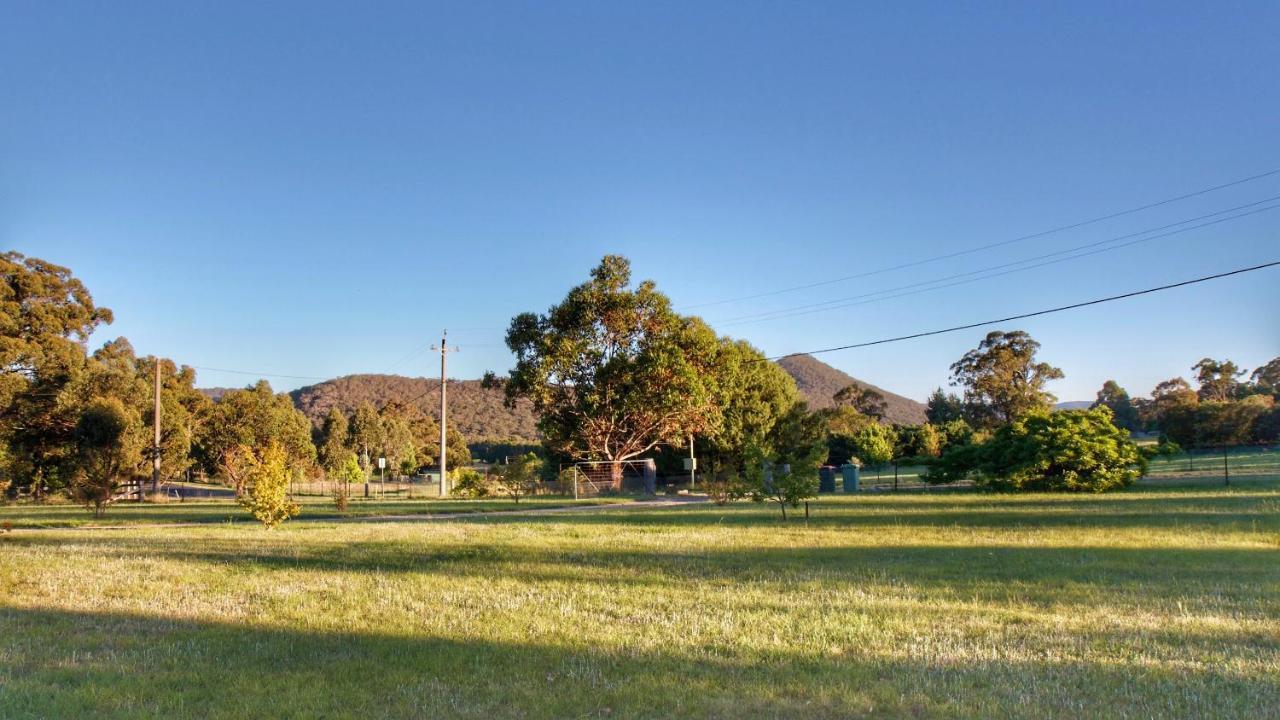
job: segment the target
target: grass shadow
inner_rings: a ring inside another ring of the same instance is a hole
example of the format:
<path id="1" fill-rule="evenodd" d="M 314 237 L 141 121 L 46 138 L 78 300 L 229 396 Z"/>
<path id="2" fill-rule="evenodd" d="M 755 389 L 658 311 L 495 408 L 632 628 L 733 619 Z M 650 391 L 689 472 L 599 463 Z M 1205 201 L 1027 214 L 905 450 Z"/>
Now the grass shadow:
<path id="1" fill-rule="evenodd" d="M 947 717 L 1268 717 L 1280 712 L 1280 687 L 1271 679 L 1194 666 L 1142 667 L 1070 660 L 1010 661 L 997 659 L 964 665 L 923 657 L 879 656 L 848 647 L 801 653 L 784 647 L 756 655 L 723 648 L 694 648 L 689 653 L 644 648 L 644 627 L 635 627 L 635 641 L 610 648 L 591 647 L 572 639 L 521 641 L 388 633 L 370 627 L 309 632 L 262 626 L 115 613 L 89 613 L 0 607 L 0 717 L 330 718 L 798 717 L 823 718 L 874 716 Z"/>

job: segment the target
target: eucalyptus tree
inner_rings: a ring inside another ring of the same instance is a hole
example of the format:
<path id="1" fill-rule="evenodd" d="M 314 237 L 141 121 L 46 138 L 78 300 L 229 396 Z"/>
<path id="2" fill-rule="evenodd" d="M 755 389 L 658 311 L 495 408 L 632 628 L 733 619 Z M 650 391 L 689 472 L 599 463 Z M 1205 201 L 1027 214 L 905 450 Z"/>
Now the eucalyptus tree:
<path id="1" fill-rule="evenodd" d="M 1114 380 L 1107 380 L 1097 394 L 1096 399 L 1091 408 L 1103 406 L 1108 407 L 1113 413 L 1114 421 L 1117 426 L 1130 431 L 1138 430 L 1140 425 L 1137 409 L 1127 391 Z"/>
<path id="2" fill-rule="evenodd" d="M 505 387 L 508 405 L 526 397 L 539 415 L 539 428 L 551 450 L 580 460 L 622 461 L 635 458 L 665 443 L 683 443 L 690 434 L 716 430 L 718 419 L 714 368 L 719 344 L 713 331 L 699 319 L 680 316 L 673 311 L 669 300 L 649 280 L 632 287 L 629 260 L 610 254 L 591 273 L 591 277 L 544 314 L 524 313 L 512 319 L 505 341 L 517 360 Z"/>
<path id="3" fill-rule="evenodd" d="M 98 326 L 112 322 L 111 310 L 96 306 L 89 291 L 67 268 L 11 251 L 0 254 L 0 443 L 6 445 L 4 474 L 14 487 L 31 487 L 39 494 L 45 486 L 64 486 L 69 479 L 64 472 L 75 451 L 73 435 L 79 408 L 72 406 L 67 396 L 68 387 L 82 374 L 86 358 L 85 343 Z"/>
<path id="4" fill-rule="evenodd" d="M 1048 381 L 1065 377 L 1060 369 L 1036 359 L 1040 344 L 1024 331 L 992 331 L 972 350 L 951 366 L 952 383 L 964 387 L 966 406 L 973 421 L 981 426 L 993 427 L 1008 423 L 1032 412 L 1049 409 L 1056 398 L 1044 389 Z"/>
<path id="5" fill-rule="evenodd" d="M 1230 360 L 1217 361 L 1207 357 L 1202 359 L 1191 368 L 1197 372 L 1197 380 L 1199 385 L 1198 396 L 1201 401 L 1210 401 L 1225 402 L 1236 398 L 1240 389 L 1240 379 L 1247 372 Z"/>

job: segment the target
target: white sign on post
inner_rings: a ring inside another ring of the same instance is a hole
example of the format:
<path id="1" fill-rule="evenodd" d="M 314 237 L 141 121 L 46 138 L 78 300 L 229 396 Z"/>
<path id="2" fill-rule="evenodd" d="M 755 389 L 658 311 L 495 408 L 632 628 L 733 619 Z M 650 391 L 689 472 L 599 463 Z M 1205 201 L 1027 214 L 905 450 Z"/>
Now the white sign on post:
<path id="1" fill-rule="evenodd" d="M 386 461 L 385 457 L 379 457 L 378 461 L 378 465 L 379 469 L 385 469 Z"/>

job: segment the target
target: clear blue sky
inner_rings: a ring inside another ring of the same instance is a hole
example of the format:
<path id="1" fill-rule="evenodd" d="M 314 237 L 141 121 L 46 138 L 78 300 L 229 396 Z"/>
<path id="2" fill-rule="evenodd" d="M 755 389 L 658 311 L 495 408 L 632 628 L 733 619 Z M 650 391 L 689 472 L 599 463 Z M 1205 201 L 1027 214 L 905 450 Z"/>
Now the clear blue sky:
<path id="1" fill-rule="evenodd" d="M 320 377 L 361 372 L 436 373 L 439 359 L 414 354 L 448 326 L 463 350 L 450 364 L 456 378 L 510 367 L 501 332 L 514 313 L 549 307 L 606 253 L 623 253 L 681 307 L 811 283 L 1000 241 L 1280 168 L 1280 3 L 1252 3 L 633 3 L 64 3 L 41 0 L 0 6 L 0 245 L 70 266 L 118 319 L 94 343 L 123 334 L 139 349 L 198 366 Z M 1280 209 L 1000 278 L 781 320 L 728 324 L 728 318 L 888 289 L 1053 252 L 1280 195 L 1280 174 L 1144 212 L 951 260 L 788 294 L 696 309 L 723 332 L 748 339 L 771 354 L 831 346 L 1013 314 L 1280 258 Z M 1271 271 L 1014 325 L 1043 342 L 1042 356 L 1067 372 L 1053 387 L 1061 399 L 1084 399 L 1112 376 L 1137 394 L 1210 354 L 1253 367 L 1280 353 L 1280 271 Z M 946 380 L 948 366 L 986 332 L 976 331 L 821 357 L 856 376 L 919 399 Z M 201 385 L 243 385 L 250 377 L 202 370 Z M 279 389 L 308 381 L 271 377 Z"/>

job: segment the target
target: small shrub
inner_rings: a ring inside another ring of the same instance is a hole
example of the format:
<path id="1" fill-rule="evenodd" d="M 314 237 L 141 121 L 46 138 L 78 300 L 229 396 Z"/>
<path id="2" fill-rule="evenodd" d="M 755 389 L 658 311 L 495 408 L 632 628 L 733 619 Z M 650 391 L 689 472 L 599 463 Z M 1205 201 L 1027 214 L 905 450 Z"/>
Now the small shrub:
<path id="1" fill-rule="evenodd" d="M 506 495 L 518 504 L 521 497 L 533 492 L 542 470 L 543 460 L 533 453 L 528 453 L 513 459 L 509 464 L 497 467 L 490 480 L 496 492 Z"/>
<path id="2" fill-rule="evenodd" d="M 723 506 L 731 501 L 740 499 L 748 496 L 750 492 L 750 486 L 740 473 L 728 468 L 722 468 L 705 478 L 704 487 L 708 496 L 715 504 Z"/>
<path id="3" fill-rule="evenodd" d="M 490 494 L 490 488 L 488 480 L 485 475 L 471 468 L 462 468 L 453 472 L 453 483 L 450 494 L 460 497 L 475 498 L 485 497 Z"/>
<path id="4" fill-rule="evenodd" d="M 349 503 L 352 484 L 360 482 L 365 478 L 364 473 L 359 464 L 359 460 L 353 452 L 348 452 L 334 471 L 328 474 L 328 479 L 334 483 L 333 496 L 336 509 L 341 512 L 346 512 Z"/>
<path id="5" fill-rule="evenodd" d="M 240 499 L 240 504 L 270 530 L 289 518 L 298 514 L 301 507 L 288 498 L 288 488 L 291 475 L 286 454 L 279 444 L 274 443 L 259 452 L 250 452 L 246 477 L 247 491 Z"/>

